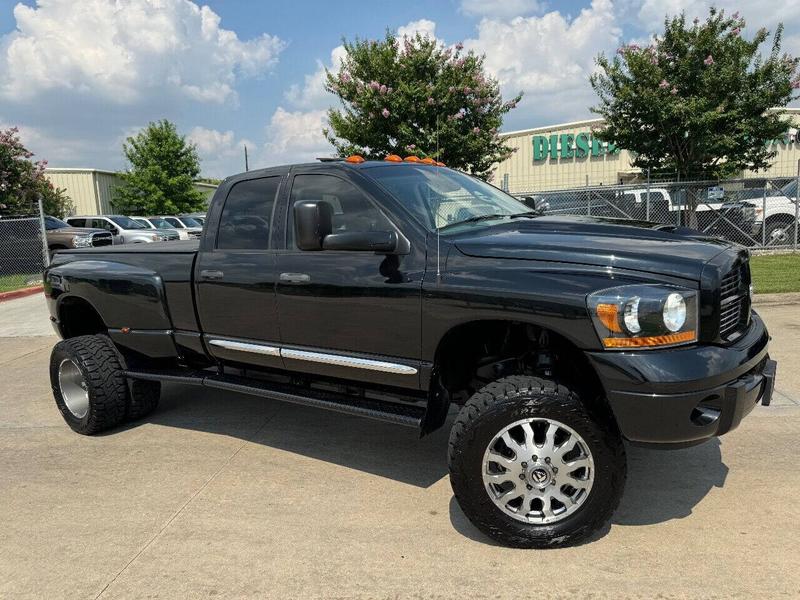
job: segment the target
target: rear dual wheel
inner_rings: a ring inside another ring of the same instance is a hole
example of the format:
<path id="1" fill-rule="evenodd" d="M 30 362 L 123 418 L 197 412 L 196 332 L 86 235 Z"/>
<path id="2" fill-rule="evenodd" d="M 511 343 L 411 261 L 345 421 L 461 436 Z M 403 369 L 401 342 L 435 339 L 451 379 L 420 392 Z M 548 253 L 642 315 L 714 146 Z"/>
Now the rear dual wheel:
<path id="1" fill-rule="evenodd" d="M 66 423 L 77 433 L 92 435 L 116 426 L 124 422 L 140 418 L 151 412 L 157 406 L 160 393 L 160 383 L 136 381 L 128 388 L 122 363 L 114 345 L 108 337 L 100 335 L 87 335 L 60 341 L 52 350 L 50 368 L 51 385 L 56 403 Z"/>
<path id="2" fill-rule="evenodd" d="M 496 381 L 476 393 L 463 407 L 451 430 L 449 456 L 451 482 L 456 499 L 471 522 L 483 532 L 506 545 L 524 548 L 538 548 L 574 544 L 592 535 L 610 519 L 621 498 L 626 476 L 626 458 L 621 438 L 607 415 L 592 414 L 578 395 L 568 388 L 548 380 L 524 376 L 513 376 Z"/>

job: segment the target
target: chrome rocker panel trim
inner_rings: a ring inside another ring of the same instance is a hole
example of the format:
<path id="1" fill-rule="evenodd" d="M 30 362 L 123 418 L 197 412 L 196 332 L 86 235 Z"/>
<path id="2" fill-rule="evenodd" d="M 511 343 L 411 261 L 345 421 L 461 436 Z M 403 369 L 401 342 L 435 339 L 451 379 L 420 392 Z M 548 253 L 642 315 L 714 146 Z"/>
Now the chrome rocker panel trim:
<path id="1" fill-rule="evenodd" d="M 407 365 L 385 361 L 319 352 L 292 349 L 266 345 L 219 339 L 209 339 L 208 344 L 231 350 L 252 353 L 288 359 L 299 360 L 318 363 L 405 375 L 414 375 L 418 373 L 417 368 Z"/>

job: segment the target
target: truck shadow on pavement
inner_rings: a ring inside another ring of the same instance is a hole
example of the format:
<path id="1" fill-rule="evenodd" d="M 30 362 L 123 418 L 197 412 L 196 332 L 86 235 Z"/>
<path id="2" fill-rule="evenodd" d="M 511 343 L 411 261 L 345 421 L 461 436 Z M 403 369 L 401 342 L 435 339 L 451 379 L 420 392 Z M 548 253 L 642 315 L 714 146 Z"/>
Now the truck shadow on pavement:
<path id="1" fill-rule="evenodd" d="M 187 429 L 234 437 L 249 442 L 390 479 L 422 488 L 428 488 L 447 476 L 447 444 L 452 412 L 446 426 L 421 440 L 415 430 L 352 416 L 243 395 L 219 393 L 188 386 L 166 385 L 159 409 L 147 419 L 130 425 L 136 427 L 144 423 Z M 699 446 L 674 451 L 652 450 L 627 445 L 628 477 L 623 498 L 612 520 L 612 525 L 625 526 L 649 525 L 686 517 L 714 487 L 723 487 L 729 469 L 722 461 L 719 439 L 713 439 Z M 452 526 L 464 536 L 483 543 L 495 543 L 469 523 L 453 497 L 449 509 Z M 606 526 L 591 539 L 597 539 L 607 534 L 611 526 Z"/>

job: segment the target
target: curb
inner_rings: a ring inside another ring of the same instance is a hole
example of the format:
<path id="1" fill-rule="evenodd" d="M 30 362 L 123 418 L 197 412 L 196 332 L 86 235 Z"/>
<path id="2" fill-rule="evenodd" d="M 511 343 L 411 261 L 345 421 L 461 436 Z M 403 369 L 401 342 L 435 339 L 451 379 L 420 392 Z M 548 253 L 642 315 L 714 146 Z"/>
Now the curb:
<path id="1" fill-rule="evenodd" d="M 758 307 L 767 306 L 774 306 L 793 305 L 800 304 L 800 293 L 796 292 L 790 292 L 788 293 L 756 294 L 753 301 L 754 306 Z"/>
<path id="2" fill-rule="evenodd" d="M 30 287 L 12 291 L 6 292 L 0 292 L 0 302 L 11 300 L 28 296 L 38 293 L 43 291 L 43 285 L 38 285 L 36 286 Z"/>

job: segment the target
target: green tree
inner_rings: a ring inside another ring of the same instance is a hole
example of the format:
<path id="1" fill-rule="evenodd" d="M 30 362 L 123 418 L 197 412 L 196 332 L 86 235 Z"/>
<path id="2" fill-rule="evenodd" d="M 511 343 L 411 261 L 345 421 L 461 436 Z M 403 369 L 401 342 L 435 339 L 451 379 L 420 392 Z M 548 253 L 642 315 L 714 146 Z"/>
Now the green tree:
<path id="1" fill-rule="evenodd" d="M 782 26 L 777 27 L 768 56 L 758 50 L 768 37 L 766 29 L 760 29 L 750 41 L 744 37 L 745 20 L 736 12 L 729 17 L 713 8 L 704 22 L 697 19 L 689 26 L 684 15 L 666 18 L 664 34 L 656 37 L 647 48 L 633 44 L 621 47 L 612 60 L 601 54 L 597 59 L 599 70 L 591 76 L 591 83 L 601 102 L 591 110 L 604 118 L 605 123 L 596 136 L 634 153 L 633 165 L 656 173 L 673 174 L 683 179 L 726 177 L 746 169 L 765 169 L 775 155 L 770 143 L 786 134 L 790 124 L 773 108 L 787 106 L 800 84 L 797 74 L 798 59 L 781 53 Z"/>
<path id="2" fill-rule="evenodd" d="M 402 40 L 388 30 L 385 39 L 378 41 L 358 40 L 344 43 L 346 54 L 337 73 L 327 72 L 325 88 L 340 99 L 343 108 L 328 110 L 330 128 L 323 131 L 340 156 L 356 154 L 376 160 L 390 154 L 429 157 L 484 178 L 488 176 L 493 165 L 509 156 L 512 151 L 498 136 L 503 116 L 519 102 L 521 94 L 506 103 L 502 99 L 497 81 L 487 76 L 483 68 L 484 57 L 463 50 L 461 43 L 451 50 L 420 34 Z"/>
<path id="3" fill-rule="evenodd" d="M 114 190 L 113 203 L 116 210 L 130 214 L 174 214 L 204 210 L 206 206 L 206 197 L 193 187 L 193 181 L 200 175 L 200 163 L 195 146 L 187 142 L 185 136 L 180 136 L 174 124 L 166 119 L 150 124 L 136 135 L 128 138 L 123 145 L 123 151 L 131 169 L 119 174 L 124 182 Z"/>
<path id="4" fill-rule="evenodd" d="M 44 175 L 48 161 L 31 161 L 34 155 L 21 142 L 18 128 L 13 127 L 5 130 L 0 130 L 0 210 L 7 214 L 32 214 L 38 212 L 38 197 L 42 198 L 44 210 L 46 214 L 62 217 L 69 213 L 73 206 L 64 189 L 56 189 Z"/>

